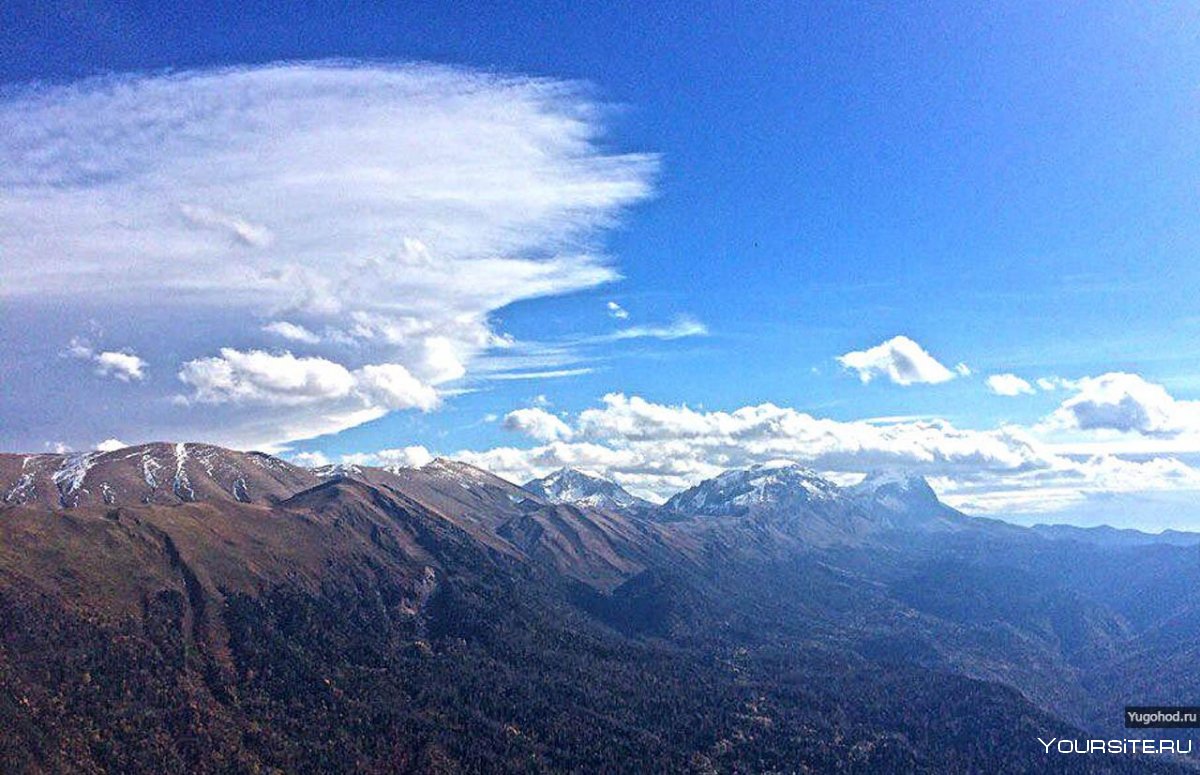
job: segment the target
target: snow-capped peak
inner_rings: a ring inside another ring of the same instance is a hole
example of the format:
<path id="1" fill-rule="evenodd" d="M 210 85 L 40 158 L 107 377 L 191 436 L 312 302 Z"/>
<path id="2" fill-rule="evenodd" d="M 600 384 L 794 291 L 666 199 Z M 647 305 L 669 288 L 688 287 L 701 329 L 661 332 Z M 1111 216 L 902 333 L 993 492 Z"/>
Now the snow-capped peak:
<path id="1" fill-rule="evenodd" d="M 902 471 L 882 470 L 869 473 L 862 482 L 849 488 L 847 492 L 862 506 L 873 513 L 890 518 L 924 519 L 953 511 L 940 502 L 934 490 L 922 476 Z"/>
<path id="2" fill-rule="evenodd" d="M 811 469 L 792 463 L 769 463 L 724 472 L 676 495 L 668 501 L 665 507 L 668 511 L 687 514 L 732 515 L 744 513 L 752 508 L 766 506 L 783 506 L 799 502 L 827 501 L 839 498 L 839 488 Z"/>
<path id="3" fill-rule="evenodd" d="M 849 489 L 853 493 L 857 495 L 872 495 L 884 493 L 909 497 L 918 497 L 922 499 L 937 498 L 928 482 L 920 475 L 904 471 L 892 469 L 870 471 L 863 480 Z"/>
<path id="4" fill-rule="evenodd" d="M 651 507 L 650 503 L 629 493 L 617 483 L 576 469 L 564 467 L 540 479 L 535 479 L 523 485 L 524 489 L 552 503 L 566 503 L 613 510 L 638 509 Z"/>

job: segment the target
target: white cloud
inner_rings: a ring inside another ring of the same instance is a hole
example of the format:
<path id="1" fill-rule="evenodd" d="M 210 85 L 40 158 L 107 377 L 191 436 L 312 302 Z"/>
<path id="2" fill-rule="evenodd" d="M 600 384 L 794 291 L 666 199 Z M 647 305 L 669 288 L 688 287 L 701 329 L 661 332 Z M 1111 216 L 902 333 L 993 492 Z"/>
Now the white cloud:
<path id="1" fill-rule="evenodd" d="M 178 375 L 180 380 L 192 388 L 192 400 L 204 403 L 248 402 L 267 404 L 302 404 L 331 399 L 341 399 L 350 395 L 356 384 L 355 378 L 344 366 L 320 357 L 297 357 L 288 352 L 274 354 L 259 350 L 241 351 L 231 348 L 221 348 L 219 357 L 202 358 L 185 363 Z"/>
<path id="2" fill-rule="evenodd" d="M 123 382 L 140 381 L 144 379 L 147 363 L 141 358 L 131 351 L 105 351 L 97 353 L 86 340 L 73 336 L 67 349 L 61 352 L 62 356 L 91 361 L 95 367 L 95 372 L 98 376 L 111 377 Z"/>
<path id="3" fill-rule="evenodd" d="M 264 448 L 348 427 L 394 405 L 430 406 L 432 394 L 405 382 L 397 370 L 359 372 L 368 364 L 396 364 L 426 388 L 464 377 L 482 354 L 511 340 L 494 329 L 492 313 L 516 301 L 592 288 L 618 278 L 598 239 L 633 204 L 649 195 L 658 160 L 652 155 L 613 153 L 601 133 L 606 110 L 576 84 L 431 66 L 326 63 L 283 65 L 97 79 L 71 85 L 7 91 L 0 103 L 0 240 L 7 259 L 0 264 L 0 298 L 86 299 L 125 312 L 165 307 L 180 328 L 193 324 L 191 317 L 216 308 L 250 332 L 311 344 L 346 346 L 339 368 L 309 363 L 309 383 L 280 387 L 248 367 L 227 375 L 222 340 L 200 341 L 191 326 L 185 372 L 201 395 L 277 397 L 274 413 L 166 414 L 170 402 L 144 402 L 120 416 L 137 417 L 138 433 L 165 432 Z M 343 412 L 347 372 L 375 392 L 370 411 Z M 145 344 L 173 353 L 171 331 L 157 331 Z M 248 356 L 264 346 L 242 336 L 237 350 Z M 109 364 L 110 373 L 135 379 L 133 370 Z M 321 410 L 313 397 L 328 392 L 333 403 Z M 294 312 L 311 328 L 281 320 Z M 278 320 L 260 331 L 263 315 Z"/>
<path id="4" fill-rule="evenodd" d="M 955 373 L 940 363 L 913 340 L 905 336 L 897 336 L 889 340 L 863 351 L 853 351 L 838 357 L 838 362 L 844 367 L 855 371 L 862 382 L 867 383 L 878 377 L 885 377 L 895 384 L 906 386 L 919 383 L 934 384 L 954 379 Z M 965 364 L 960 364 L 960 373 L 966 368 Z"/>
<path id="5" fill-rule="evenodd" d="M 326 455 L 319 451 L 293 453 L 288 456 L 291 462 L 302 467 L 313 468 L 328 465 L 330 461 Z"/>
<path id="6" fill-rule="evenodd" d="M 505 429 L 522 433 L 540 441 L 553 441 L 569 439 L 572 435 L 572 429 L 558 417 L 538 407 L 530 407 L 512 411 L 505 416 L 503 425 Z"/>
<path id="7" fill-rule="evenodd" d="M 1174 457 L 1160 455 L 1142 460 L 1130 460 L 1104 453 L 1081 457 L 1062 454 L 1026 429 L 1011 426 L 990 430 L 959 429 L 946 421 L 902 418 L 891 422 L 836 421 L 769 404 L 742 407 L 733 411 L 704 411 L 650 402 L 639 397 L 613 394 L 604 397 L 602 406 L 581 412 L 573 423 L 548 429 L 539 423 L 560 418 L 524 410 L 505 426 L 525 433 L 541 445 L 529 448 L 507 447 L 453 454 L 516 482 L 543 475 L 562 466 L 581 467 L 616 480 L 640 494 L 663 498 L 729 468 L 785 460 L 804 464 L 845 482 L 874 468 L 899 467 L 928 476 L 948 502 L 972 512 L 1005 514 L 1055 511 L 1088 502 L 1089 498 L 1108 494 L 1161 491 L 1200 491 L 1200 472 Z"/>
<path id="8" fill-rule="evenodd" d="M 72 337 L 67 348 L 62 353 L 63 356 L 81 359 L 91 359 L 94 355 L 94 351 L 87 341 L 79 337 Z"/>
<path id="9" fill-rule="evenodd" d="M 144 380 L 144 370 L 147 365 L 145 361 L 132 352 L 104 351 L 95 356 L 96 373 L 101 376 L 109 376 L 124 382 Z"/>
<path id="10" fill-rule="evenodd" d="M 1048 425 L 1083 430 L 1109 430 L 1155 437 L 1171 437 L 1186 433 L 1200 433 L 1200 401 L 1177 400 L 1161 385 L 1150 382 L 1135 373 L 1110 372 L 1096 377 L 1088 377 L 1075 381 L 1072 385 L 1075 394 L 1065 400 L 1049 419 Z"/>
<path id="11" fill-rule="evenodd" d="M 621 305 L 614 301 L 608 301 L 606 305 L 609 316 L 615 319 L 623 320 L 629 318 L 629 313 Z"/>
<path id="12" fill-rule="evenodd" d="M 341 465 L 376 466 L 394 468 L 413 468 L 422 466 L 434 459 L 433 455 L 424 446 L 412 445 L 407 447 L 383 449 L 376 452 L 367 452 L 347 453 L 340 456 L 339 461 Z M 302 453 L 291 457 L 294 462 L 298 462 L 302 459 L 321 462 L 300 463 L 304 465 L 315 466 L 328 464 L 329 460 L 323 453 Z"/>
<path id="13" fill-rule="evenodd" d="M 200 205 L 182 204 L 179 211 L 189 223 L 228 234 L 238 243 L 251 247 L 268 247 L 273 239 L 273 235 L 266 227 L 250 223 L 240 218 Z"/>
<path id="14" fill-rule="evenodd" d="M 708 329 L 706 325 L 692 317 L 684 315 L 677 318 L 670 324 L 662 326 L 633 326 L 618 330 L 610 334 L 595 338 L 590 341 L 617 341 L 630 339 L 649 338 L 665 340 L 671 340 L 696 336 L 704 336 L 708 334 Z"/>
<path id="15" fill-rule="evenodd" d="M 1038 378 L 1035 382 L 1038 388 L 1043 391 L 1048 392 L 1055 391 L 1061 389 L 1075 389 L 1077 382 L 1056 376 L 1051 377 L 1044 377 Z"/>
<path id="16" fill-rule="evenodd" d="M 1098 455 L 1082 459 L 1063 459 L 1047 469 L 999 477 L 948 478 L 934 483 L 948 503 L 969 513 L 1022 514 L 1048 514 L 1088 503 L 1090 498 L 1098 496 L 1106 498 L 1122 494 L 1179 491 L 1200 493 L 1200 471 L 1173 457 L 1156 457 L 1145 460 L 1128 460 L 1112 455 Z"/>
<path id="17" fill-rule="evenodd" d="M 95 450 L 101 452 L 108 452 L 118 450 L 128 446 L 126 443 L 115 438 L 109 438 L 99 443 L 95 446 Z"/>
<path id="18" fill-rule="evenodd" d="M 688 407 L 657 404 L 633 395 L 609 394 L 600 407 L 581 411 L 572 425 L 537 409 L 520 409 L 506 417 L 506 426 L 545 444 L 529 449 L 508 448 L 455 454 L 515 479 L 540 475 L 563 465 L 579 466 L 621 479 L 641 492 L 666 495 L 727 468 L 783 459 L 792 460 L 826 471 L 862 472 L 879 467 L 901 466 L 932 475 L 974 476 L 980 472 L 1009 473 L 1049 468 L 1062 461 L 1019 427 L 985 431 L 963 430 L 941 420 L 918 420 L 885 424 L 828 420 L 770 404 L 743 407 L 731 412 L 694 410 Z"/>
<path id="19" fill-rule="evenodd" d="M 501 381 L 507 381 L 553 379 L 585 375 L 595 371 L 590 367 L 581 367 L 583 368 L 562 369 L 543 371 L 505 372 L 489 373 L 486 379 Z"/>
<path id="20" fill-rule="evenodd" d="M 1032 394 L 1036 392 L 1029 382 L 1011 373 L 989 375 L 985 382 L 990 391 L 998 395 L 1012 397 L 1024 394 Z"/>
<path id="21" fill-rule="evenodd" d="M 369 364 L 353 371 L 338 363 L 320 357 L 297 357 L 288 352 L 275 354 L 254 350 L 245 352 L 223 347 L 219 356 L 194 360 L 184 364 L 178 376 L 191 390 L 190 395 L 178 397 L 183 406 L 199 404 L 234 407 L 254 418 L 259 426 L 248 426 L 253 439 L 273 431 L 277 439 L 308 438 L 332 433 L 377 419 L 392 410 L 415 409 L 427 411 L 436 407 L 440 400 L 436 389 L 417 380 L 400 364 Z M 253 443 L 267 451 L 280 450 L 280 443 Z"/>
<path id="22" fill-rule="evenodd" d="M 425 446 L 414 445 L 398 448 L 381 450 L 375 454 L 377 464 L 382 466 L 393 467 L 413 468 L 422 466 L 433 460 L 433 456 Z"/>
<path id="23" fill-rule="evenodd" d="M 263 326 L 263 331 L 270 333 L 290 341 L 294 341 L 307 344 L 318 344 L 321 340 L 320 336 L 301 325 L 285 321 L 275 321 Z"/>
<path id="24" fill-rule="evenodd" d="M 432 336 L 423 340 L 423 356 L 419 362 L 421 370 L 432 384 L 440 384 L 458 379 L 464 376 L 466 371 L 459 352 L 459 345 L 451 338 L 444 336 Z"/>
<path id="25" fill-rule="evenodd" d="M 390 410 L 415 408 L 427 411 L 436 407 L 440 401 L 435 389 L 420 382 L 401 364 L 378 364 L 365 366 L 356 373 L 361 392 L 370 400 Z"/>
<path id="26" fill-rule="evenodd" d="M 871 469 L 899 467 L 927 476 L 946 502 L 972 513 L 1016 515 L 1062 512 L 1080 516 L 1113 496 L 1200 493 L 1200 470 L 1169 454 L 1140 455 L 1132 460 L 1101 448 L 1084 456 L 1038 437 L 1036 430 L 1011 425 L 989 430 L 963 429 L 943 420 L 917 417 L 878 418 L 868 421 L 836 421 L 768 403 L 728 411 L 709 411 L 656 403 L 618 393 L 605 396 L 601 404 L 570 418 L 533 407 L 511 411 L 504 419 L 504 428 L 528 436 L 536 445 L 460 451 L 450 454 L 518 483 L 564 466 L 582 468 L 612 479 L 644 497 L 659 500 L 729 468 L 781 461 L 802 462 L 838 482 L 853 482 Z M 379 465 L 384 452 L 355 456 L 359 462 Z"/>

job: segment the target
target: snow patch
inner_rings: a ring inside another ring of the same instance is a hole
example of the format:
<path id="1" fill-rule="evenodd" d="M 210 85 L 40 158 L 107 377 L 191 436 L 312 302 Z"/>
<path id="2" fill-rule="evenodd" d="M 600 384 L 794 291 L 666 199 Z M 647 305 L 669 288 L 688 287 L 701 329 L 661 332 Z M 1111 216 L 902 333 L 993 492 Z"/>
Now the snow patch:
<path id="1" fill-rule="evenodd" d="M 82 487 L 87 474 L 93 464 L 93 460 L 101 453 L 90 452 L 66 455 L 59 469 L 51 476 L 60 493 L 60 500 L 63 506 L 75 505 L 78 500 L 76 494 Z"/>
<path id="2" fill-rule="evenodd" d="M 152 491 L 157 489 L 158 485 L 156 474 L 162 468 L 162 464 L 152 457 L 151 452 L 147 451 L 142 454 L 142 467 L 144 479 L 147 485 Z"/>
<path id="3" fill-rule="evenodd" d="M 178 443 L 175 447 L 176 470 L 173 485 L 173 490 L 176 496 L 185 501 L 192 501 L 196 498 L 192 489 L 185 466 L 188 456 L 186 443 Z"/>
<path id="4" fill-rule="evenodd" d="M 35 463 L 39 460 L 39 456 L 25 456 L 22 461 L 22 473 L 4 498 L 6 503 L 25 503 L 35 495 L 35 486 L 36 470 L 30 470 L 30 463 Z"/>

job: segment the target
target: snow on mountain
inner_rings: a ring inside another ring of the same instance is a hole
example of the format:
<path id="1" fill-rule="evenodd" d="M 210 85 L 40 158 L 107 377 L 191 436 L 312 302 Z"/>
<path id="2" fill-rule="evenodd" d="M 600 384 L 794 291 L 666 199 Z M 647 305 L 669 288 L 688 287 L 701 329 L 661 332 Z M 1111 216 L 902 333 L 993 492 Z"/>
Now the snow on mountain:
<path id="1" fill-rule="evenodd" d="M 677 517 L 700 516 L 730 516 L 743 514 L 753 509 L 799 505 L 812 502 L 833 501 L 840 497 L 840 488 L 810 469 L 794 464 L 778 465 L 756 465 L 749 468 L 730 470 L 673 496 L 663 507 L 664 512 Z"/>
<path id="2" fill-rule="evenodd" d="M 187 443 L 153 443 L 111 450 L 64 454 L 18 455 L 0 454 L 0 489 L 3 504 L 48 506 L 53 509 L 92 505 L 123 506 L 142 504 L 164 504 L 208 500 L 229 500 L 260 503 L 276 502 L 320 481 L 308 471 L 262 453 L 239 452 L 205 444 Z"/>
<path id="3" fill-rule="evenodd" d="M 653 504 L 630 493 L 614 482 L 571 468 L 562 468 L 541 479 L 532 480 L 523 485 L 524 489 L 551 503 L 564 503 L 614 511 L 641 510 L 653 508 Z"/>
<path id="4" fill-rule="evenodd" d="M 894 470 L 871 471 L 860 483 L 847 488 L 847 494 L 858 500 L 872 503 L 887 510 L 898 513 L 944 508 L 932 488 L 922 476 Z"/>

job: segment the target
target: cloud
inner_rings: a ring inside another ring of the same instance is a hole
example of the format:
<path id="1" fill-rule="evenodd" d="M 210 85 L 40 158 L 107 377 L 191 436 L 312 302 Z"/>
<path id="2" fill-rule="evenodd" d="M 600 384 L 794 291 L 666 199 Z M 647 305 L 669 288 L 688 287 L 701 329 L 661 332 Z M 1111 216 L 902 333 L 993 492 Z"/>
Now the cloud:
<path id="1" fill-rule="evenodd" d="M 413 468 L 423 466 L 433 460 L 433 455 L 424 446 L 412 445 L 401 448 L 385 449 L 375 453 L 378 464 L 387 467 Z"/>
<path id="2" fill-rule="evenodd" d="M 95 446 L 95 450 L 99 452 L 108 452 L 118 450 L 128 446 L 126 443 L 115 438 L 109 438 L 99 443 Z"/>
<path id="3" fill-rule="evenodd" d="M 132 352 L 105 351 L 95 355 L 96 373 L 101 376 L 109 376 L 124 382 L 144 380 L 144 370 L 147 365 L 145 361 Z"/>
<path id="4" fill-rule="evenodd" d="M 979 431 L 960 429 L 940 419 L 890 423 L 844 422 L 820 418 L 790 408 L 767 404 L 742 407 L 731 412 L 694 410 L 686 406 L 657 404 L 636 396 L 615 393 L 605 396 L 600 407 L 583 410 L 571 424 L 538 409 L 520 409 L 506 417 L 505 426 L 544 444 L 528 449 L 508 448 L 455 454 L 515 479 L 544 474 L 563 465 L 580 466 L 619 478 L 643 492 L 664 496 L 731 467 L 783 459 L 798 461 L 822 470 L 862 472 L 879 467 L 901 466 L 933 475 L 973 476 L 982 471 L 1009 472 L 1042 469 L 1058 464 L 1058 458 L 1020 428 Z"/>
<path id="5" fill-rule="evenodd" d="M 969 513 L 1014 514 L 1049 514 L 1096 503 L 1095 498 L 1108 499 L 1122 494 L 1165 492 L 1200 492 L 1200 471 L 1173 457 L 1162 456 L 1141 460 L 1128 460 L 1112 455 L 1097 455 L 1082 459 L 1069 459 L 1049 469 L 999 477 L 978 477 L 970 479 L 946 479 L 934 482 L 948 503 Z"/>
<path id="6" fill-rule="evenodd" d="M 263 326 L 262 330 L 288 340 L 309 344 L 317 344 L 322 340 L 318 335 L 301 325 L 295 324 L 285 321 L 275 321 Z"/>
<path id="7" fill-rule="evenodd" d="M 633 326 L 618 330 L 610 334 L 594 338 L 587 341 L 615 341 L 645 338 L 650 338 L 664 340 L 671 340 L 695 336 L 704 336 L 708 334 L 708 329 L 706 325 L 692 317 L 684 315 L 678 317 L 670 324 L 663 326 Z"/>
<path id="8" fill-rule="evenodd" d="M 1061 389 L 1075 389 L 1077 382 L 1056 376 L 1051 377 L 1046 377 L 1038 378 L 1035 382 L 1038 388 L 1043 391 L 1049 392 Z"/>
<path id="9" fill-rule="evenodd" d="M 91 359 L 94 355 L 94 351 L 87 341 L 79 337 L 73 337 L 70 341 L 68 346 L 62 353 L 63 356 L 81 359 Z"/>
<path id="10" fill-rule="evenodd" d="M 608 301 L 606 305 L 609 316 L 615 319 L 623 320 L 629 318 L 629 313 L 621 305 L 614 301 Z"/>
<path id="11" fill-rule="evenodd" d="M 356 385 L 355 377 L 343 365 L 318 357 L 297 357 L 288 352 L 274 354 L 259 350 L 241 351 L 230 348 L 221 348 L 220 356 L 197 359 L 184 364 L 178 375 L 179 379 L 194 390 L 190 399 L 203 403 L 249 402 L 267 404 L 301 404 L 330 399 L 340 399 L 350 395 Z"/>
<path id="12" fill-rule="evenodd" d="M 431 386 L 421 383 L 401 364 L 377 364 L 365 366 L 356 373 L 361 393 L 371 402 L 382 406 L 390 410 L 415 408 L 427 411 L 436 407 L 439 402 L 438 394 Z"/>
<path id="13" fill-rule="evenodd" d="M 540 441 L 555 441 L 568 439 L 573 435 L 570 427 L 558 417 L 538 407 L 531 407 L 512 411 L 505 416 L 503 425 L 505 429 L 522 433 Z"/>
<path id="14" fill-rule="evenodd" d="M 865 384 L 878 377 L 885 377 L 895 384 L 906 386 L 917 384 L 934 384 L 948 381 L 955 378 L 955 373 L 940 363 L 913 340 L 905 336 L 897 336 L 889 340 L 863 351 L 850 352 L 836 358 L 841 365 L 856 372 L 860 380 Z M 970 373 L 965 364 L 960 364 L 960 373 Z"/>
<path id="15" fill-rule="evenodd" d="M 250 223 L 240 218 L 200 205 L 182 204 L 179 211 L 189 223 L 204 228 L 212 229 L 229 234 L 236 242 L 249 247 L 268 247 L 273 239 L 273 234 L 266 227 Z"/>
<path id="16" fill-rule="evenodd" d="M 291 462 L 302 467 L 313 468 L 328 465 L 330 461 L 326 455 L 319 451 L 308 451 L 304 452 L 293 453 L 288 456 Z"/>
<path id="17" fill-rule="evenodd" d="M 1011 373 L 1003 373 L 989 376 L 985 381 L 986 386 L 994 393 L 998 395 L 1012 397 L 1024 394 L 1032 394 L 1036 392 L 1029 382 Z"/>
<path id="18" fill-rule="evenodd" d="M 1087 377 L 1071 383 L 1075 394 L 1065 400 L 1048 420 L 1048 425 L 1083 430 L 1111 430 L 1153 437 L 1171 437 L 1190 432 L 1200 434 L 1200 401 L 1177 400 L 1161 385 L 1150 382 L 1137 374 L 1117 372 L 1111 372 L 1095 377 Z"/>
<path id="19" fill-rule="evenodd" d="M 487 378 L 491 380 L 508 381 L 539 379 L 552 379 L 584 375 L 596 371 L 590 367 L 583 367 L 579 368 L 542 371 L 508 372 L 488 373 Z"/>
<path id="20" fill-rule="evenodd" d="M 618 393 L 605 396 L 600 406 L 582 411 L 572 423 L 536 410 L 518 410 L 506 425 L 540 443 L 529 448 L 507 446 L 488 450 L 455 452 L 453 456 L 484 467 L 516 482 L 543 475 L 563 465 L 584 468 L 616 480 L 640 494 L 663 498 L 729 468 L 785 460 L 806 464 L 836 479 L 846 479 L 880 467 L 898 467 L 928 476 L 948 502 L 971 511 L 991 513 L 1051 511 L 1086 502 L 1089 498 L 1112 493 L 1200 490 L 1200 471 L 1173 457 L 1162 455 L 1134 461 L 1103 453 L 1081 457 L 1063 454 L 1026 429 L 1012 425 L 990 430 L 963 429 L 938 419 L 899 419 L 895 421 L 836 421 L 768 403 L 728 411 L 700 411 L 681 405 L 665 405 Z"/>
<path id="21" fill-rule="evenodd" d="M 370 364 L 353 371 L 338 363 L 319 357 L 297 357 L 289 352 L 275 354 L 257 350 L 241 351 L 223 347 L 219 357 L 197 359 L 184 364 L 178 375 L 180 380 L 191 388 L 191 395 L 180 398 L 185 402 L 208 404 L 249 404 L 261 407 L 321 407 L 324 426 L 333 416 L 373 419 L 389 411 L 403 409 L 432 410 L 440 400 L 435 388 L 419 381 L 401 364 Z"/>
<path id="22" fill-rule="evenodd" d="M 375 452 L 347 453 L 340 456 L 339 462 L 343 465 L 374 466 L 390 468 L 414 468 L 422 466 L 433 460 L 433 456 L 424 446 L 414 445 L 400 448 L 383 449 Z M 324 454 L 318 452 L 314 453 L 302 453 L 291 456 L 294 462 L 312 467 L 326 465 L 330 462 Z M 320 462 L 300 463 L 301 459 Z"/>
<path id="23" fill-rule="evenodd" d="M 434 66 L 337 63 L 286 64 L 94 79 L 69 85 L 7 90 L 0 103 L 0 238 L 0 299 L 20 299 L 50 318 L 58 301 L 86 298 L 98 308 L 161 320 L 164 308 L 185 338 L 157 328 L 136 346 L 178 357 L 200 395 L 281 397 L 270 414 L 240 412 L 231 400 L 220 413 L 192 413 L 150 394 L 116 411 L 137 431 L 264 447 L 350 427 L 375 412 L 344 413 L 346 373 L 375 398 L 370 408 L 431 405 L 430 393 L 404 383 L 399 371 L 360 371 L 370 365 L 396 364 L 425 387 L 469 376 L 476 360 L 507 342 L 492 313 L 515 302 L 592 288 L 619 277 L 600 240 L 629 207 L 650 195 L 659 160 L 650 154 L 614 152 L 602 129 L 609 109 L 591 99 L 587 85 Z M 317 345 L 315 332 L 341 369 L 309 363 L 311 381 L 286 390 L 267 385 L 270 375 L 228 374 L 226 351 L 261 352 L 272 336 Z M 222 327 L 196 324 L 219 309 Z M 315 411 L 316 401 L 329 399 L 328 411 Z M 110 364 L 112 375 L 134 373 Z M 299 315 L 307 327 L 285 321 Z"/>
<path id="24" fill-rule="evenodd" d="M 100 376 L 113 378 L 123 382 L 140 381 L 144 379 L 147 363 L 141 358 L 131 351 L 105 351 L 97 353 L 85 340 L 77 337 L 71 339 L 68 348 L 61 353 L 67 357 L 91 361 L 95 366 L 95 373 Z"/>

